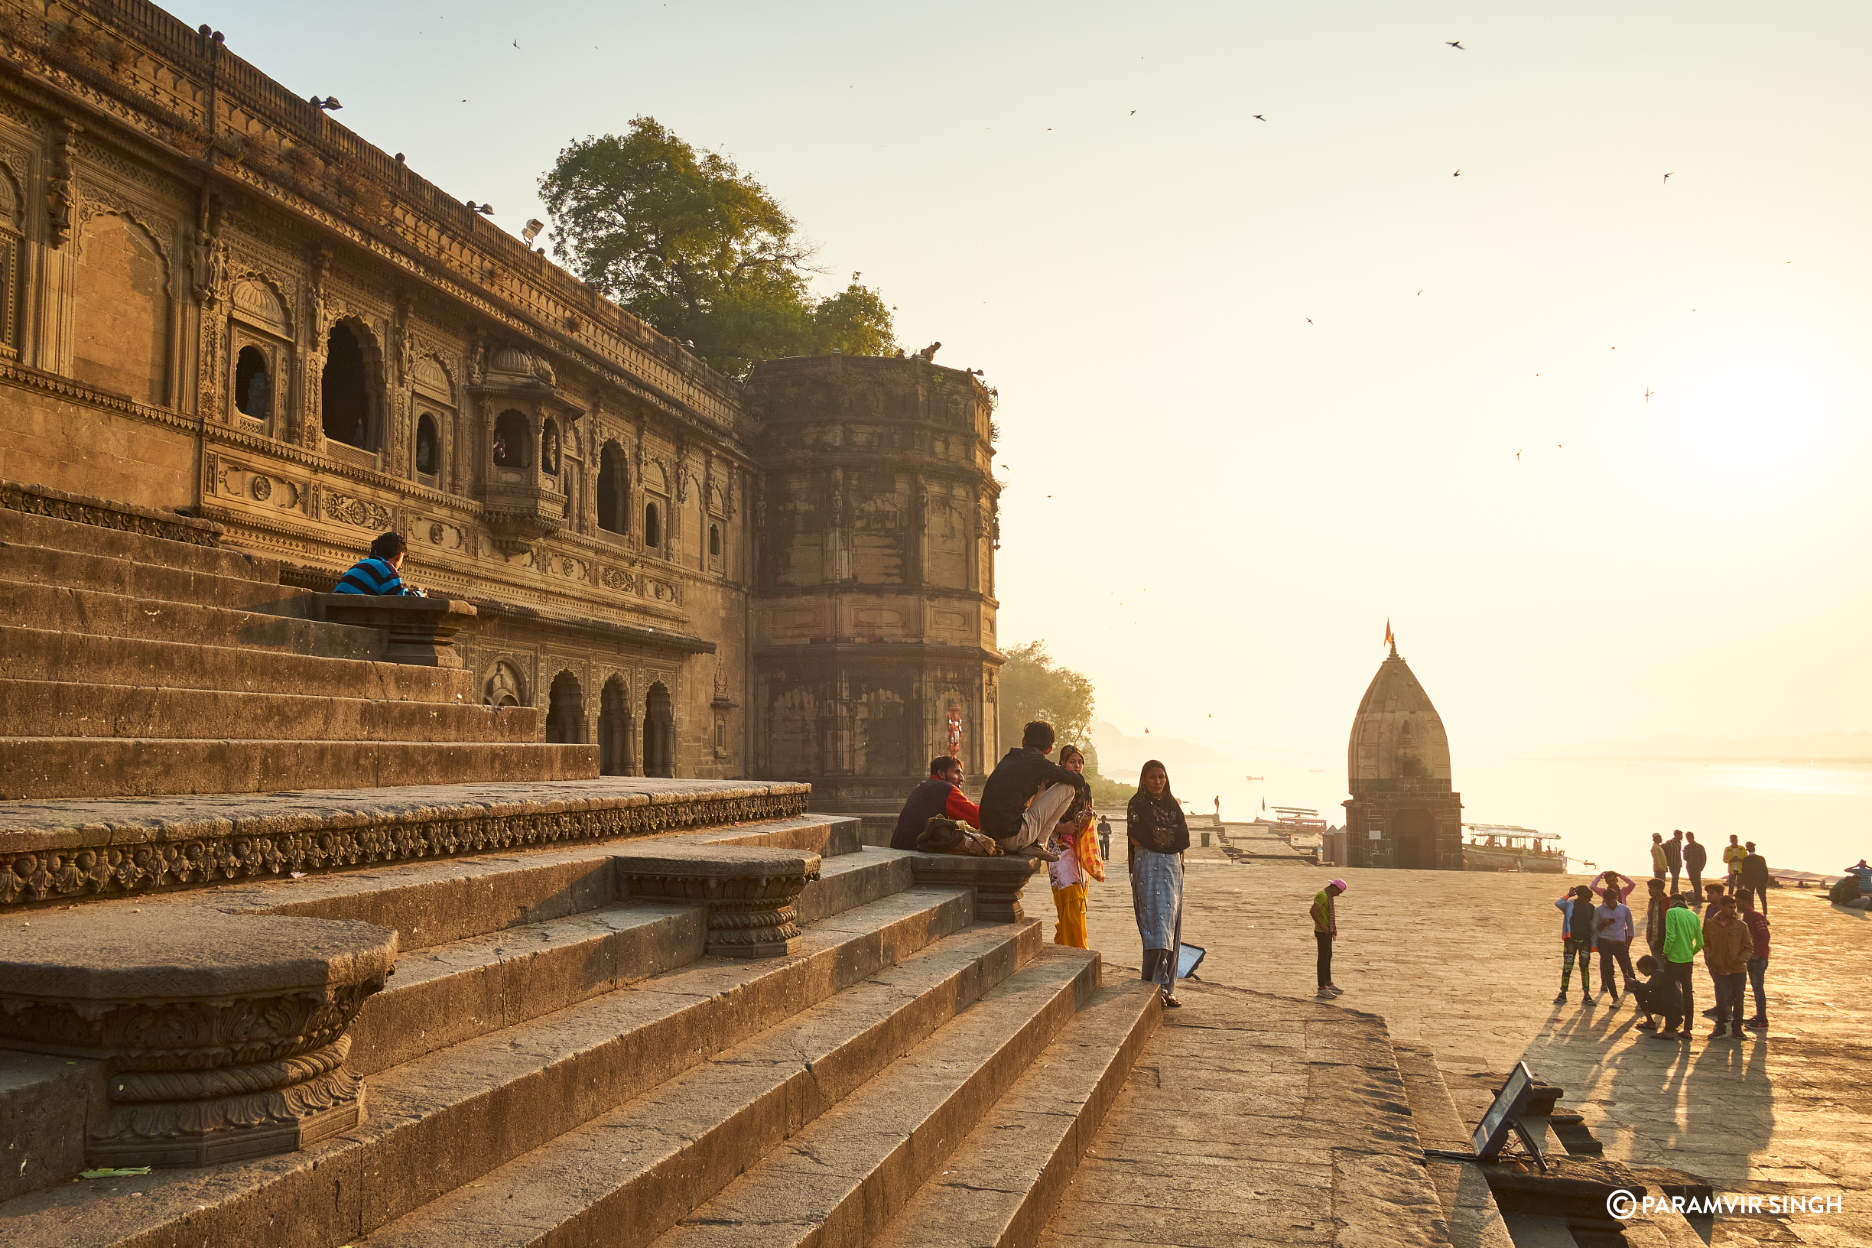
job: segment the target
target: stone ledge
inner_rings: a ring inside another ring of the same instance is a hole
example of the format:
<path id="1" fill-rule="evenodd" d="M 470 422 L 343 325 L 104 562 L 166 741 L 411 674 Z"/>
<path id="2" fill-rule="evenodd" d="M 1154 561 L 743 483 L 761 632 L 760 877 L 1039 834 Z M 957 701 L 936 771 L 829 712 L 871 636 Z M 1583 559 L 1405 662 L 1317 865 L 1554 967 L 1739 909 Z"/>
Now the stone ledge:
<path id="1" fill-rule="evenodd" d="M 808 851 L 734 846 L 679 845 L 627 850 L 613 857 L 620 895 L 705 906 L 707 914 L 706 952 L 720 956 L 747 958 L 789 956 L 801 947 L 796 903 L 807 884 L 820 878 L 821 856 Z"/>
<path id="2" fill-rule="evenodd" d="M 382 988 L 395 963 L 397 933 L 368 923 L 283 917 L 236 917 L 205 909 L 165 909 L 153 914 L 115 909 L 14 919 L 0 929 L 0 1046 L 103 1063 L 107 1096 L 87 1116 L 84 1151 L 87 1162 L 102 1166 L 192 1166 L 288 1151 L 357 1125 L 363 1113 L 362 1085 L 342 1066 L 350 1044 L 345 1032 L 366 997 Z"/>
<path id="3" fill-rule="evenodd" d="M 592 780 L 510 784 L 477 784 L 150 799 L 0 803 L 0 909 L 90 897 L 134 896 L 158 891 L 449 856 L 629 837 L 803 815 L 811 788 L 804 783 L 665 780 L 617 777 Z"/>
<path id="4" fill-rule="evenodd" d="M 974 893 L 974 914 L 977 921 L 1000 922 L 1018 922 L 1025 918 L 1020 895 L 1029 879 L 1043 870 L 1042 860 L 1021 856 L 981 857 L 913 852 L 911 856 L 913 876 L 917 883 L 971 888 Z"/>
<path id="5" fill-rule="evenodd" d="M 328 593 L 319 595 L 316 601 L 323 619 L 333 623 L 373 628 L 387 633 L 388 644 L 383 658 L 389 662 L 460 669 L 462 660 L 454 645 L 455 634 L 477 617 L 477 609 L 465 601 L 443 598 Z"/>
<path id="6" fill-rule="evenodd" d="M 58 490 L 39 484 L 29 484 L 0 479 L 0 507 L 48 518 L 209 547 L 219 547 L 225 529 L 208 520 Z"/>

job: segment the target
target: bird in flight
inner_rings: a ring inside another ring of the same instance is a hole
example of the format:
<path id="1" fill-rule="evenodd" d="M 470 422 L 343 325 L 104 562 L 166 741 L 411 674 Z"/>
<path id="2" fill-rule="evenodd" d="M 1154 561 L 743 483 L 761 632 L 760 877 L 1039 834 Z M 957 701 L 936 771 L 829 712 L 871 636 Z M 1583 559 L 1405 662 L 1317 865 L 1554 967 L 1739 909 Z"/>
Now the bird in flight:
<path id="1" fill-rule="evenodd" d="M 1422 292 L 1423 293 L 1422 289 L 1418 289 L 1416 293 L 1417 296 L 1421 296 Z"/>
<path id="2" fill-rule="evenodd" d="M 1673 176 L 1671 172 L 1666 172 L 1662 179 L 1663 183 L 1667 184 L 1670 177 Z"/>
<path id="3" fill-rule="evenodd" d="M 1518 463 L 1521 458 L 1522 452 L 1520 449 L 1515 452 L 1515 457 Z"/>
<path id="4" fill-rule="evenodd" d="M 517 50 L 519 45 L 518 45 L 517 40 L 512 41 L 512 46 Z"/>
<path id="5" fill-rule="evenodd" d="M 1460 177 L 1462 172 L 1459 168 L 1453 172 L 1452 177 Z"/>
<path id="6" fill-rule="evenodd" d="M 1309 325 L 1314 324 L 1313 318 L 1309 317 L 1305 317 L 1306 321 Z"/>
<path id="7" fill-rule="evenodd" d="M 1648 404 L 1649 400 L 1655 392 L 1651 388 L 1647 387 L 1644 392 L 1644 401 Z"/>
<path id="8" fill-rule="evenodd" d="M 1456 50 L 1466 50 L 1460 40 L 1455 41 L 1445 41 L 1446 45 Z"/>
<path id="9" fill-rule="evenodd" d="M 1135 116 L 1137 109 L 1131 109 L 1128 115 Z"/>
<path id="10" fill-rule="evenodd" d="M 1265 116 L 1260 114 L 1253 114 L 1253 119 L 1264 122 L 1264 124 L 1267 120 Z"/>

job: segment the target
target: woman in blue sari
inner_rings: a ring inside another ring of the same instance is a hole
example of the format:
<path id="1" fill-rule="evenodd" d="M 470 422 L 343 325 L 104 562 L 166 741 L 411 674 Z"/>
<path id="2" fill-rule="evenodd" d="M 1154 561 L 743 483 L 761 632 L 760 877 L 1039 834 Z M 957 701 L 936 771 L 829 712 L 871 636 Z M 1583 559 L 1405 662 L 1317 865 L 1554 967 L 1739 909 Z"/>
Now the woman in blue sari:
<path id="1" fill-rule="evenodd" d="M 1183 852 L 1190 846 L 1185 817 L 1170 787 L 1164 765 L 1152 759 L 1142 767 L 1138 792 L 1130 799 L 1127 810 L 1129 864 L 1135 915 L 1143 947 L 1142 979 L 1158 983 L 1166 1008 L 1177 1008 L 1180 1004 L 1174 996 L 1183 890 Z"/>

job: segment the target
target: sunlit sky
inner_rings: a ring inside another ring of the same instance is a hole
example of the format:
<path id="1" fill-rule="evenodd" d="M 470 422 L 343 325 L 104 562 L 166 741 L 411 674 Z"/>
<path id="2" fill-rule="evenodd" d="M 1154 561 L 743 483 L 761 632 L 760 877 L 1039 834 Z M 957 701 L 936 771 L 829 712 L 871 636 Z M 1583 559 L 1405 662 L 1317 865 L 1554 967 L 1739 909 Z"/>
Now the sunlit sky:
<path id="1" fill-rule="evenodd" d="M 492 201 L 506 229 L 542 213 L 535 184 L 563 142 L 652 114 L 691 142 L 727 153 L 778 195 L 817 245 L 828 291 L 858 270 L 894 304 L 906 347 L 942 340 L 941 364 L 981 367 L 1002 397 L 1003 542 L 998 567 L 1002 643 L 1044 638 L 1057 658 L 1095 678 L 1101 718 L 1228 746 L 1275 742 L 1341 759 L 1352 712 L 1379 659 L 1386 620 L 1444 716 L 1455 749 L 1558 749 L 1673 738 L 1774 738 L 1863 731 L 1872 690 L 1867 347 L 1872 344 L 1872 5 L 1699 3 L 972 4 L 286 3 L 216 0 L 175 9 L 296 90 L 341 97 L 343 122 L 461 198 Z"/>

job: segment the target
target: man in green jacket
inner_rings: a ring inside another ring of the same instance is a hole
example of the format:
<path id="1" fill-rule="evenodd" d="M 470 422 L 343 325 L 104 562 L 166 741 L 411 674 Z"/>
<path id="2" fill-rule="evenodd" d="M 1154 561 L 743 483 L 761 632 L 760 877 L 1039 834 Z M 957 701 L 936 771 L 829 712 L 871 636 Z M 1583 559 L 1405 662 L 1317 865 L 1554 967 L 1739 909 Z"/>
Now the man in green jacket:
<path id="1" fill-rule="evenodd" d="M 1704 947 L 1700 921 L 1681 895 L 1676 895 L 1666 913 L 1664 952 L 1660 975 L 1663 985 L 1665 1027 L 1650 1034 L 1655 1038 L 1678 1040 L 1690 1038 L 1695 1012 L 1692 982 L 1692 969 L 1695 956 Z"/>

